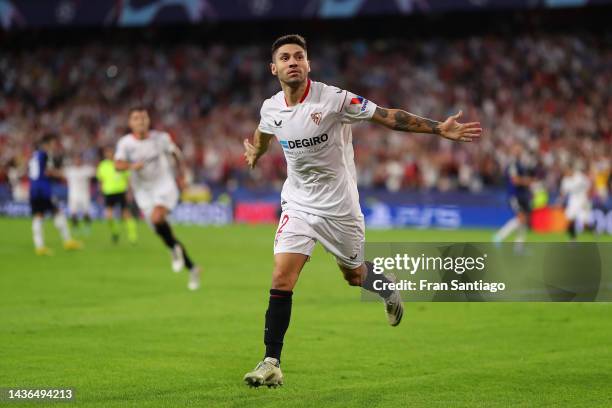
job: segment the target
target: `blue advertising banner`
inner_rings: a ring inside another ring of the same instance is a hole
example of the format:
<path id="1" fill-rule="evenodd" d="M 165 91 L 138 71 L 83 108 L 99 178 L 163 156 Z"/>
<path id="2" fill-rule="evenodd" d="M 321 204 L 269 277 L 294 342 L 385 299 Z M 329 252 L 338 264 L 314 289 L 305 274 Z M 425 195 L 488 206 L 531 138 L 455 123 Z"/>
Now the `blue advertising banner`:
<path id="1" fill-rule="evenodd" d="M 457 192 L 442 193 L 432 192 L 389 193 L 388 192 L 363 189 L 359 192 L 362 198 L 361 206 L 368 228 L 433 228 L 448 229 L 471 228 L 498 228 L 510 219 L 513 215 L 504 192 L 494 191 L 477 193 Z M 175 223 L 198 225 L 226 225 L 234 222 L 277 223 L 280 207 L 278 192 L 270 191 L 251 192 L 240 189 L 232 193 L 231 201 L 234 205 L 219 202 L 209 203 L 180 203 L 172 213 L 172 219 Z M 602 234 L 612 234 L 612 201 L 594 206 L 590 217 L 592 230 Z M 0 201 L 0 216 L 17 217 L 30 217 L 30 205 L 26 202 L 17 202 L 12 200 Z M 102 218 L 102 209 L 97 202 L 92 202 L 91 210 L 93 218 Z M 65 198 L 59 200 L 61 208 L 65 208 Z M 563 208 L 555 208 L 562 214 Z"/>
<path id="2" fill-rule="evenodd" d="M 362 207 L 366 223 L 369 228 L 395 228 L 402 227 L 454 229 L 468 227 L 494 228 L 501 225 L 513 216 L 509 207 L 485 206 L 437 205 L 394 205 L 380 202 Z"/>
<path id="3" fill-rule="evenodd" d="M 171 220 L 177 224 L 198 225 L 225 225 L 233 222 L 233 210 L 231 205 L 216 203 L 207 204 L 203 203 L 194 204 L 192 203 L 180 203 L 173 211 L 171 215 Z M 29 203 L 24 202 L 8 201 L 0 204 L 0 215 L 11 217 L 28 217 L 31 215 Z M 97 203 L 92 203 L 91 208 L 91 216 L 95 219 L 101 219 L 103 216 L 103 208 Z M 65 203 L 61 202 L 59 207 L 66 211 Z"/>

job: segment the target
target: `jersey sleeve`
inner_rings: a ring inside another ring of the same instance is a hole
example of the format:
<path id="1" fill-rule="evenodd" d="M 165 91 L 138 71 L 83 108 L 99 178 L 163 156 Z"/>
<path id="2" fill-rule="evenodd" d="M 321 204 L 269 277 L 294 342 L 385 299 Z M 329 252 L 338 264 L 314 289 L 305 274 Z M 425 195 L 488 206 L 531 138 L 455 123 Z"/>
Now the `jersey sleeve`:
<path id="1" fill-rule="evenodd" d="M 96 176 L 96 169 L 92 166 L 86 166 L 86 172 L 85 170 L 86 175 L 88 178 L 92 178 Z"/>
<path id="2" fill-rule="evenodd" d="M 338 100 L 341 100 L 339 112 L 342 123 L 350 124 L 365 120 L 369 120 L 375 113 L 377 106 L 375 103 L 351 92 L 346 90 L 341 93 L 338 93 Z"/>
<path id="3" fill-rule="evenodd" d="M 584 189 L 588 191 L 590 189 L 591 185 L 592 184 L 590 179 L 588 177 L 584 176 L 582 178 Z"/>
<path id="4" fill-rule="evenodd" d="M 561 194 L 565 195 L 569 193 L 571 189 L 570 186 L 570 182 L 567 178 L 563 178 L 561 184 Z"/>
<path id="5" fill-rule="evenodd" d="M 162 148 L 164 152 L 169 154 L 174 152 L 176 148 L 176 147 L 169 134 L 165 132 L 161 134 L 161 138 L 160 136 L 161 144 Z"/>
<path id="6" fill-rule="evenodd" d="M 273 119 L 269 100 L 266 100 L 262 106 L 260 110 L 260 121 L 258 126 L 258 130 L 263 133 L 268 134 L 274 134 Z"/>
<path id="7" fill-rule="evenodd" d="M 128 161 L 129 161 L 129 155 L 127 146 L 126 139 L 121 139 L 117 144 L 117 145 L 114 157 L 115 160 Z"/>

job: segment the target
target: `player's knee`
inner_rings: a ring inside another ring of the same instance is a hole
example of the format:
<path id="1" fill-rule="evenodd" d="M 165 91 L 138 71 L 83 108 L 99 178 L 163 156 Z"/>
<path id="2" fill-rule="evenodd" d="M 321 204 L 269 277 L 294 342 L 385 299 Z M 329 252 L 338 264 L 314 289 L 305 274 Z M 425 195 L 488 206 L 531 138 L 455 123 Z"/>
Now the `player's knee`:
<path id="1" fill-rule="evenodd" d="M 292 274 L 290 269 L 279 265 L 275 265 L 272 276 L 272 289 L 285 290 L 292 290 L 296 279 Z"/>
<path id="2" fill-rule="evenodd" d="M 271 288 L 274 289 L 281 290 L 285 290 L 289 291 L 293 289 L 293 286 L 292 281 L 288 275 L 280 273 L 273 273 L 272 283 Z"/>
<path id="3" fill-rule="evenodd" d="M 276 264 L 272 276 L 272 288 L 280 290 L 292 290 L 291 283 L 292 280 L 289 271 L 283 268 L 281 268 Z"/>
<path id="4" fill-rule="evenodd" d="M 151 223 L 156 224 L 160 224 L 165 222 L 166 220 L 166 212 L 164 208 L 162 207 L 155 207 L 151 213 L 150 218 Z"/>
<path id="5" fill-rule="evenodd" d="M 151 218 L 150 220 L 153 225 L 156 225 L 163 224 L 164 220 L 164 217 L 161 215 L 155 212 L 151 214 Z"/>
<path id="6" fill-rule="evenodd" d="M 344 272 L 344 277 L 350 286 L 361 286 L 362 282 L 362 278 L 360 273 L 356 271 L 352 270 L 354 271 L 350 271 Z"/>

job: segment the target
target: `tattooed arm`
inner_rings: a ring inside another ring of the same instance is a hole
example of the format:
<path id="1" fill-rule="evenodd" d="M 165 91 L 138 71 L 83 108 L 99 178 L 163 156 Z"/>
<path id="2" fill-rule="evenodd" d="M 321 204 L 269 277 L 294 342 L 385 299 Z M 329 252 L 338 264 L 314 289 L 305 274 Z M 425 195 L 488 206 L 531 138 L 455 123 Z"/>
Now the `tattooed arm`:
<path id="1" fill-rule="evenodd" d="M 444 122 L 440 122 L 418 116 L 399 109 L 390 109 L 378 107 L 370 120 L 391 129 L 399 131 L 436 134 L 451 140 L 469 142 L 480 137 L 482 130 L 479 122 L 462 123 L 456 122 L 462 115 L 461 111 L 455 115 L 449 117 Z"/>

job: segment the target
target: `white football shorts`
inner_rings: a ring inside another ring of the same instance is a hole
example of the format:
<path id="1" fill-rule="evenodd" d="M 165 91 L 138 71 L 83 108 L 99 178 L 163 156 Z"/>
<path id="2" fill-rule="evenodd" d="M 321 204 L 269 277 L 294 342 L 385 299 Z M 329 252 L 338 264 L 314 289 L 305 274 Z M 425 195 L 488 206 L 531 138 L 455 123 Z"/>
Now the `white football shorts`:
<path id="1" fill-rule="evenodd" d="M 89 194 L 69 194 L 68 201 L 68 206 L 70 214 L 90 214 L 91 203 Z"/>
<path id="2" fill-rule="evenodd" d="M 576 221 L 584 224 L 589 222 L 590 218 L 591 206 L 588 201 L 578 201 L 570 203 L 565 210 L 565 215 L 568 220 L 572 221 Z"/>
<path id="3" fill-rule="evenodd" d="M 354 269 L 360 266 L 364 261 L 365 227 L 364 218 L 340 219 L 327 218 L 295 210 L 284 210 L 281 215 L 274 242 L 274 254 L 283 253 L 300 253 L 310 257 L 317 241 L 321 243 L 326 250 L 334 255 L 338 264 L 344 267 Z"/>
<path id="4" fill-rule="evenodd" d="M 179 191 L 174 181 L 172 180 L 165 180 L 153 185 L 139 188 L 138 189 L 134 188 L 134 197 L 138 206 L 143 213 L 146 219 L 149 220 L 153 210 L 155 207 L 160 206 L 166 208 L 170 213 L 176 206 L 179 199 Z"/>

